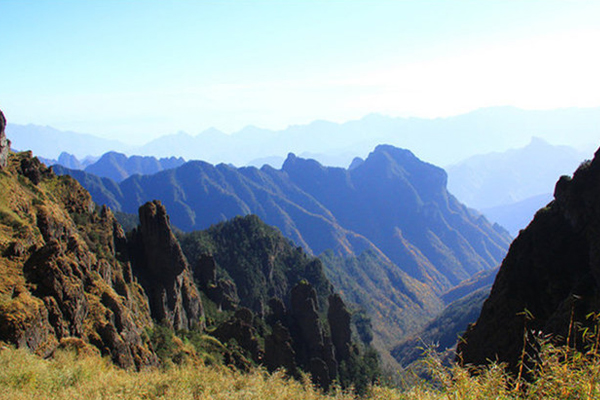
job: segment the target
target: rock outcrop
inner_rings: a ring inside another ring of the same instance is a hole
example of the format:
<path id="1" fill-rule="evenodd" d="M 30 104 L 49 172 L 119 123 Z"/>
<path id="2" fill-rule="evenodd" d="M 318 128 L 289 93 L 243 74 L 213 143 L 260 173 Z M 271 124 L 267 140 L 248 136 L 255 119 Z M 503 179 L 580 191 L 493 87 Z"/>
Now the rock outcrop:
<path id="1" fill-rule="evenodd" d="M 144 204 L 139 210 L 140 227 L 134 231 L 131 245 L 134 263 L 134 272 L 148 295 L 153 319 L 177 329 L 189 329 L 201 323 L 203 312 L 202 302 L 197 288 L 194 283 L 192 272 L 177 240 L 170 227 L 169 218 L 163 205 L 158 200 Z"/>
<path id="2" fill-rule="evenodd" d="M 338 293 L 329 296 L 328 321 L 331 333 L 331 339 L 334 346 L 336 359 L 339 362 L 348 360 L 351 354 L 352 346 L 351 315 Z"/>
<path id="3" fill-rule="evenodd" d="M 111 212 L 106 209 L 96 209 L 89 194 L 73 179 L 66 177 L 57 177 L 28 152 L 10 155 L 0 179 L 3 190 L 0 230 L 0 339 L 44 356 L 50 356 L 57 347 L 78 341 L 92 345 L 119 365 L 126 368 L 139 368 L 157 364 L 158 360 L 144 334 L 144 329 L 150 327 L 152 323 L 144 292 L 132 277 L 129 263 L 121 259 L 116 249 L 125 238 Z"/>
<path id="4" fill-rule="evenodd" d="M 507 362 L 511 368 L 516 368 L 525 338 L 531 351 L 535 350 L 529 337 L 532 331 L 550 335 L 559 344 L 570 341 L 569 345 L 582 344 L 580 330 L 572 328 L 577 325 L 584 326 L 598 323 L 585 318 L 589 313 L 600 311 L 600 190 L 600 151 L 597 151 L 593 161 L 582 164 L 571 178 L 562 176 L 556 185 L 554 199 L 546 208 L 539 210 L 528 227 L 522 231 L 513 243 L 500 269 L 489 297 L 484 304 L 480 317 L 474 325 L 470 326 L 458 348 L 458 357 L 464 364 L 483 364 L 493 360 Z M 526 321 L 524 310 L 530 314 Z"/>
<path id="5" fill-rule="evenodd" d="M 293 320 L 292 336 L 294 340 L 298 363 L 311 373 L 316 382 L 326 390 L 337 376 L 338 365 L 335 359 L 333 346 L 330 339 L 325 333 L 318 314 L 318 305 L 316 291 L 309 283 L 304 281 L 295 286 L 291 293 L 291 313 Z"/>
<path id="6" fill-rule="evenodd" d="M 1 110 L 0 111 L 0 168 L 6 167 L 8 160 L 8 155 L 10 148 L 10 142 L 7 138 L 5 134 L 6 120 Z"/>

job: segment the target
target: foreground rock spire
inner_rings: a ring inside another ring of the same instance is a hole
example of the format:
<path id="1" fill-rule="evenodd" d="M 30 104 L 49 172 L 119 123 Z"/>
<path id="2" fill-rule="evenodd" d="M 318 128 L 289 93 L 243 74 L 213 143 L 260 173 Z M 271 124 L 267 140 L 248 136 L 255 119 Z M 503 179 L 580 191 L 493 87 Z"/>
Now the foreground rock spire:
<path id="1" fill-rule="evenodd" d="M 10 148 L 10 142 L 7 138 L 5 134 L 6 120 L 4 115 L 0 109 L 0 168 L 6 167 L 8 159 L 8 155 Z"/>
<path id="2" fill-rule="evenodd" d="M 151 312 L 154 319 L 171 326 L 176 329 L 189 329 L 200 322 L 200 317 L 204 314 L 200 296 L 197 288 L 194 284 L 191 270 L 178 242 L 170 227 L 169 218 L 165 208 L 160 201 L 156 200 L 145 204 L 139 209 L 140 227 L 134 232 L 133 249 L 136 255 L 134 259 L 134 269 L 149 298 Z"/>

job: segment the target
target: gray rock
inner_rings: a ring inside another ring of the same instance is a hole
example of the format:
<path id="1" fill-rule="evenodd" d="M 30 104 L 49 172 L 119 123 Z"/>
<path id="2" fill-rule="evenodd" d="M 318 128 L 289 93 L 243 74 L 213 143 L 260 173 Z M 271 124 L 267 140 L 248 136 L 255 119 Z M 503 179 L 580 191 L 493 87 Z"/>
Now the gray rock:
<path id="1" fill-rule="evenodd" d="M 6 120 L 1 110 L 0 111 L 0 168 L 6 167 L 8 160 L 8 156 L 10 148 L 10 142 L 7 138 L 5 134 Z"/>

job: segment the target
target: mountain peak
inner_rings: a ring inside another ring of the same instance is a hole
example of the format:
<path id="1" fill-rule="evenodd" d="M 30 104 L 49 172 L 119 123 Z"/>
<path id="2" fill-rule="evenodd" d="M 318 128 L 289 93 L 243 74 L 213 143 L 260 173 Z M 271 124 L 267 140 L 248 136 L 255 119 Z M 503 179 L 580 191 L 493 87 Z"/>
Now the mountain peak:
<path id="1" fill-rule="evenodd" d="M 447 173 L 441 168 L 429 163 L 422 161 L 409 150 L 395 147 L 391 145 L 378 145 L 369 155 L 365 161 L 359 168 L 371 168 L 380 170 L 380 173 L 386 172 L 386 174 L 393 176 L 401 176 L 411 181 L 416 189 L 423 193 L 438 193 L 446 190 L 447 184 Z"/>
<path id="2" fill-rule="evenodd" d="M 289 172 L 298 170 L 302 170 L 304 171 L 308 169 L 312 170 L 325 168 L 317 161 L 313 159 L 307 159 L 298 157 L 293 153 L 289 153 L 285 161 L 282 166 L 282 171 Z"/>
<path id="3" fill-rule="evenodd" d="M 373 153 L 387 153 L 399 159 L 403 158 L 406 159 L 414 159 L 419 160 L 410 150 L 396 147 L 392 145 L 386 144 L 382 144 L 375 147 Z"/>

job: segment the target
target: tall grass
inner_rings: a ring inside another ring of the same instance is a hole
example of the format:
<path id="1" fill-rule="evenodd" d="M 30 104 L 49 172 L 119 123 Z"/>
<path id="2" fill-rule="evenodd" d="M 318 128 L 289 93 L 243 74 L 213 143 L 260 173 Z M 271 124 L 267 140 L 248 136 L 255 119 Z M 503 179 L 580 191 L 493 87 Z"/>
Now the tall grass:
<path id="1" fill-rule="evenodd" d="M 93 354 L 79 355 L 66 351 L 58 351 L 52 359 L 44 360 L 25 351 L 6 347 L 0 353 L 0 399 L 210 399 L 263 399 L 354 400 L 358 397 L 348 391 L 334 388 L 331 392 L 325 393 L 315 388 L 307 377 L 301 381 L 288 378 L 281 372 L 270 374 L 258 368 L 246 373 L 222 366 L 206 366 L 201 363 L 193 362 L 164 369 L 153 369 L 141 372 L 125 371 L 114 366 L 107 360 Z M 428 357 L 425 361 L 432 379 L 418 381 L 410 388 L 402 389 L 380 385 L 371 386 L 365 398 L 378 400 L 469 399 L 591 399 L 600 398 L 600 359 L 594 352 L 580 353 L 567 347 L 555 347 L 543 343 L 539 364 L 529 372 L 527 380 L 518 380 L 496 364 L 480 369 L 477 374 L 457 366 L 446 367 L 434 356 Z"/>

